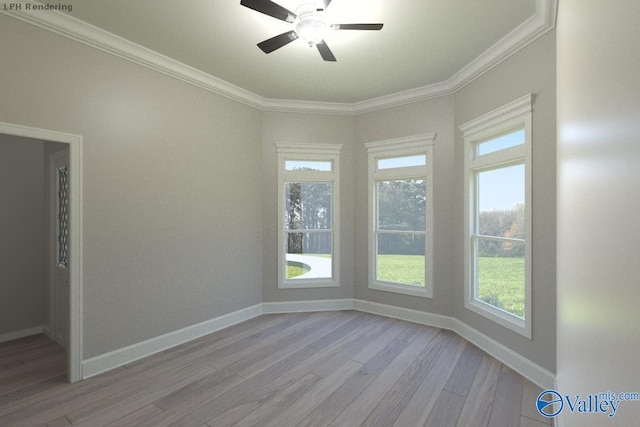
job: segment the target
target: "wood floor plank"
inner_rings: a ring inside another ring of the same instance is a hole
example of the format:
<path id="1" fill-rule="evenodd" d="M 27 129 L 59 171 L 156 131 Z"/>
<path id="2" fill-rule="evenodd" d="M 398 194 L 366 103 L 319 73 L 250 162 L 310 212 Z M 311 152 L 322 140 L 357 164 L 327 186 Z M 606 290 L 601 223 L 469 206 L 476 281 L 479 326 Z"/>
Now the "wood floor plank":
<path id="1" fill-rule="evenodd" d="M 355 373 L 349 377 L 347 381 L 322 402 L 297 425 L 302 426 L 309 427 L 314 426 L 328 426 L 335 417 L 347 407 L 349 403 L 377 377 L 408 345 L 406 342 L 393 341 L 373 357 Z"/>
<path id="2" fill-rule="evenodd" d="M 308 374 L 294 381 L 264 397 L 245 401 L 243 405 L 235 408 L 231 411 L 227 411 L 212 419 L 207 424 L 218 427 L 230 427 L 238 425 L 242 421 L 250 423 L 255 421 L 262 425 L 298 399 L 308 390 L 322 379 L 314 374 Z"/>
<path id="3" fill-rule="evenodd" d="M 468 393 L 484 353 L 474 345 L 470 344 L 466 346 L 466 347 L 464 352 L 446 384 L 444 389 L 450 392 L 462 396 L 467 396 Z"/>
<path id="4" fill-rule="evenodd" d="M 298 337 L 302 335 L 311 328 L 315 327 L 326 318 L 329 313 L 322 313 L 318 316 L 298 316 L 290 318 L 287 322 L 283 322 L 266 329 L 261 330 L 250 336 L 231 345 L 225 347 L 211 354 L 212 365 L 218 369 L 222 369 L 234 362 L 247 356 L 253 354 L 258 350 L 264 347 L 277 345 L 280 340 L 292 337 Z"/>
<path id="5" fill-rule="evenodd" d="M 320 381 L 316 386 L 295 402 L 271 420 L 264 424 L 257 422 L 245 426 L 248 427 L 280 427 L 286 425 L 296 425 L 313 410 L 315 409 L 319 402 L 323 402 L 348 380 L 354 374 L 364 366 L 360 363 L 349 360 L 330 375 Z M 244 426 L 243 421 L 238 424 Z"/>
<path id="6" fill-rule="evenodd" d="M 244 427 L 321 426 L 342 427 L 359 425 L 465 427 L 506 426 L 537 427 L 549 426 L 551 421 L 537 414 L 534 403 L 541 389 L 452 332 L 356 311 L 331 312 L 264 315 L 219 331 L 75 384 L 65 383 L 65 352 L 45 335 L 24 338 L 0 345 L 0 425 L 13 427 L 64 426 L 158 427 L 167 426 L 222 427 L 230 425 Z"/>
<path id="7" fill-rule="evenodd" d="M 487 427 L 489 424 L 489 419 L 502 364 L 486 354 L 481 361 L 469 391 L 468 396 L 457 423 L 458 427 Z"/>
<path id="8" fill-rule="evenodd" d="M 237 376 L 230 376 L 222 371 L 217 371 L 210 375 L 203 377 L 187 386 L 173 392 L 154 403 L 163 410 L 163 411 L 139 422 L 137 425 L 141 427 L 158 427 L 170 425 L 186 417 L 220 396 L 228 392 L 246 380 Z"/>
<path id="9" fill-rule="evenodd" d="M 136 409 L 130 413 L 127 414 L 108 424 L 108 427 L 126 427 L 137 426 L 143 421 L 150 418 L 155 415 L 161 413 L 162 411 L 158 406 L 153 403 Z"/>
<path id="10" fill-rule="evenodd" d="M 148 423 L 149 426 L 181 425 L 197 425 L 204 424 L 210 419 L 221 413 L 234 407 L 254 394 L 263 395 L 277 389 L 280 385 L 306 374 L 312 367 L 328 358 L 330 354 L 371 327 L 368 323 L 357 316 L 344 316 L 342 324 L 310 344 L 297 350 L 270 367 L 270 369 L 263 371 L 232 388 L 221 395 L 215 396 L 186 411 L 182 407 L 177 411 L 172 411 L 155 424 Z M 319 341 L 327 344 L 321 351 L 316 347 Z M 227 368 L 223 372 L 230 374 L 234 373 Z M 332 340 L 327 341 L 327 336 L 332 336 Z"/>
<path id="11" fill-rule="evenodd" d="M 464 350 L 467 342 L 451 333 L 451 339 L 443 351 L 437 358 L 420 384 L 415 392 L 411 393 L 407 402 L 396 419 L 393 425 L 397 427 L 413 427 L 416 425 L 424 425 L 437 402 L 442 391 Z"/>
<path id="12" fill-rule="evenodd" d="M 209 366 L 203 360 L 188 365 L 176 367 L 176 369 L 168 371 L 163 374 L 132 385 L 117 393 L 104 396 L 101 400 L 64 415 L 75 425 L 105 425 L 115 421 L 123 415 L 132 412 L 137 408 L 146 406 L 178 389 L 187 386 L 202 377 L 218 371 L 214 368 Z"/>
<path id="13" fill-rule="evenodd" d="M 520 419 L 520 423 L 519 426 L 522 427 L 547 427 L 551 424 L 546 423 L 526 417 L 522 416 Z"/>
<path id="14" fill-rule="evenodd" d="M 450 392 L 445 389 L 440 395 L 434 409 L 432 409 L 427 420 L 424 425 L 424 427 L 456 427 L 460 415 L 467 397 Z"/>
<path id="15" fill-rule="evenodd" d="M 286 357 L 293 352 L 300 348 L 311 344 L 339 327 L 348 319 L 353 319 L 353 315 L 341 315 L 330 317 L 322 320 L 319 324 L 314 324 L 304 329 L 295 335 L 263 348 L 242 359 L 235 362 L 225 368 L 236 372 L 237 375 L 248 379 L 258 374 Z"/>
<path id="16" fill-rule="evenodd" d="M 348 334 L 331 344 L 331 339 L 325 344 L 326 338 L 314 344 L 314 347 L 321 351 L 328 345 L 332 345 L 337 349 L 328 356 L 322 363 L 314 367 L 313 373 L 321 377 L 325 377 L 348 361 L 361 354 L 364 347 L 376 340 L 387 331 L 394 326 L 394 321 L 387 319 L 371 319 L 364 324 L 368 326 L 359 333 L 355 335 Z M 365 363 L 368 359 L 360 357 Z M 368 355 L 372 357 L 373 353 Z"/>
<path id="17" fill-rule="evenodd" d="M 0 396 L 14 393 L 22 388 L 35 384 L 46 381 L 52 378 L 58 377 L 66 368 L 66 360 L 55 354 L 40 363 L 31 365 L 22 365 L 21 367 L 0 372 Z"/>
<path id="18" fill-rule="evenodd" d="M 509 427 L 518 425 L 520 420 L 521 412 L 520 404 L 522 399 L 523 379 L 508 367 L 503 366 L 497 383 L 495 398 L 492 408 L 489 425 L 493 427 Z"/>
<path id="19" fill-rule="evenodd" d="M 361 424 L 364 426 L 369 426 L 392 425 L 411 396 L 417 389 L 428 373 L 435 360 L 444 350 L 451 339 L 451 334 L 444 331 L 439 331 L 430 344 L 428 350 L 420 354 L 403 374 L 400 379 L 390 386 L 380 402 Z"/>
<path id="20" fill-rule="evenodd" d="M 419 355 L 425 351 L 433 339 L 436 335 L 438 330 L 434 328 L 420 328 L 416 334 L 412 336 L 405 349 L 397 358 L 393 360 L 385 370 L 364 390 L 352 401 L 348 408 L 341 412 L 337 418 L 332 421 L 332 426 L 337 427 L 350 427 L 354 425 L 360 425 L 381 401 L 384 395 L 388 390 L 391 384 L 395 384 Z"/>
<path id="21" fill-rule="evenodd" d="M 60 417 L 45 424 L 46 427 L 65 427 L 72 426 L 72 423 L 65 417 Z"/>

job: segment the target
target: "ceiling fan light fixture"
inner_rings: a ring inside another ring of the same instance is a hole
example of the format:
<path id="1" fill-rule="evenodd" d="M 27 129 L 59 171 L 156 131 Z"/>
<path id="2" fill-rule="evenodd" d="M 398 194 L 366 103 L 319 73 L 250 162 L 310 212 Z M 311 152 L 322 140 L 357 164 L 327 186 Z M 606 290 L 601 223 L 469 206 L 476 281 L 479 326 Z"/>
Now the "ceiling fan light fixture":
<path id="1" fill-rule="evenodd" d="M 241 0 L 241 5 L 256 11 L 291 24 L 293 29 L 256 44 L 262 51 L 268 54 L 300 38 L 306 41 L 310 47 L 316 47 L 324 61 L 337 62 L 335 57 L 323 38 L 329 30 L 381 30 L 384 24 L 330 24 L 325 18 L 325 10 L 333 0 L 322 0 L 306 1 L 298 6 L 294 13 L 270 0 Z"/>
<path id="2" fill-rule="evenodd" d="M 326 34 L 330 27 L 326 21 L 318 14 L 311 14 L 307 15 L 299 16 L 294 24 L 296 33 L 312 47 L 321 42 Z"/>

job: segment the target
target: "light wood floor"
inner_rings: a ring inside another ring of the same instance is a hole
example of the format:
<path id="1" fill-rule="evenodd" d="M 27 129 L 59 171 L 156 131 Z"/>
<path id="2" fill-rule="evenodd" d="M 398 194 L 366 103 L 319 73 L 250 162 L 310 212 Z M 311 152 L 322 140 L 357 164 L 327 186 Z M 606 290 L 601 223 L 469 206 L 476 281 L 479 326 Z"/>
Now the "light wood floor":
<path id="1" fill-rule="evenodd" d="M 65 352 L 42 335 L 0 344 L 0 426 L 175 426 L 314 426 L 349 427 L 361 425 L 394 426 L 546 427 L 550 421 L 538 415 L 535 409 L 535 400 L 541 390 L 502 364 L 451 332 L 354 311 L 262 316 L 76 384 L 65 384 Z"/>

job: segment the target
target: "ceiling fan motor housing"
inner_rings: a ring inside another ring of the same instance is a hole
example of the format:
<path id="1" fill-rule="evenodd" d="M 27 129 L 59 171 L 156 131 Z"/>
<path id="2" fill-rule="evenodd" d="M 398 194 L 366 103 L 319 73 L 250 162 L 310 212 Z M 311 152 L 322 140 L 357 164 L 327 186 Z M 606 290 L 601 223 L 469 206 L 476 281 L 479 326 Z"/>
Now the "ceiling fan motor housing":
<path id="1" fill-rule="evenodd" d="M 294 26 L 296 33 L 312 47 L 321 42 L 327 32 L 330 28 L 330 26 L 324 17 L 321 10 L 316 9 L 316 2 L 304 2 L 296 10 L 297 19 L 294 22 Z"/>

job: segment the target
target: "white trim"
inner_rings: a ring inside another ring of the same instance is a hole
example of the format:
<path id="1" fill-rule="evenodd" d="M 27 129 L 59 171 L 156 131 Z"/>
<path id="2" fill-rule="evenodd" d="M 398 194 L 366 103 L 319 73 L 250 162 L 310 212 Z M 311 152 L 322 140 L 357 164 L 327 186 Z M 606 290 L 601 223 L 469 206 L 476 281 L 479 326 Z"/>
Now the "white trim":
<path id="1" fill-rule="evenodd" d="M 426 145 L 433 145 L 437 134 L 435 133 L 429 133 L 417 135 L 397 138 L 385 140 L 375 141 L 364 143 L 368 153 L 372 153 L 376 154 L 383 153 L 387 154 L 391 149 L 394 153 L 405 154 L 410 154 L 421 149 Z"/>
<path id="2" fill-rule="evenodd" d="M 350 310 L 354 309 L 354 304 L 353 299 L 336 299 L 334 300 L 314 300 L 300 301 L 278 302 L 267 302 L 263 303 L 263 311 L 265 314 L 288 313 L 322 311 L 335 311 Z"/>
<path id="3" fill-rule="evenodd" d="M 534 94 L 527 94 L 513 101 L 459 126 L 463 134 L 465 159 L 464 160 L 464 213 L 465 217 L 464 232 L 464 277 L 465 281 L 464 294 L 464 304 L 465 308 L 527 338 L 532 339 L 532 219 L 532 117 Z M 524 319 L 476 298 L 477 288 L 477 270 L 474 240 L 478 234 L 476 216 L 478 210 L 476 196 L 477 190 L 476 174 L 481 171 L 506 167 L 512 164 L 523 164 L 525 169 L 525 242 L 525 296 Z M 517 128 L 525 129 L 525 144 L 478 156 L 477 144 L 492 136 L 503 134 L 507 130 Z"/>
<path id="4" fill-rule="evenodd" d="M 296 313 L 303 312 L 355 310 L 453 331 L 542 388 L 553 388 L 555 384 L 555 375 L 453 317 L 367 301 L 347 298 L 348 299 L 295 301 L 285 302 L 266 302 L 243 309 L 176 331 L 89 359 L 83 362 L 84 378 L 88 378 L 195 339 L 264 314 Z"/>
<path id="5" fill-rule="evenodd" d="M 34 335 L 45 333 L 45 326 L 39 326 L 26 329 L 13 332 L 7 333 L 0 335 L 0 343 L 6 342 Z"/>
<path id="6" fill-rule="evenodd" d="M 281 143 L 277 142 L 273 144 L 276 146 L 276 150 L 278 154 L 290 154 L 298 156 L 303 155 L 323 155 L 328 157 L 340 155 L 342 148 L 342 144 L 318 144 L 308 143 L 310 144 L 302 143 Z"/>
<path id="7" fill-rule="evenodd" d="M 263 314 L 261 303 L 213 319 L 134 344 L 108 353 L 88 359 L 83 362 L 83 379 L 86 379 L 159 352 L 193 340 L 203 336 L 256 317 Z"/>
<path id="8" fill-rule="evenodd" d="M 28 10 L 23 7 L 21 11 L 5 11 L 0 8 L 0 12 L 28 23 L 126 60 L 201 88 L 227 97 L 254 107 L 264 109 L 265 99 L 251 92 L 177 61 L 173 59 L 104 30 L 64 13 L 55 11 L 48 11 L 44 13 L 40 11 Z M 18 4 L 38 3 L 30 0 L 16 0 L 11 3 Z"/>
<path id="9" fill-rule="evenodd" d="M 463 322 L 457 319 L 453 319 L 455 325 L 452 330 L 490 355 L 531 381 L 544 389 L 553 388 L 555 381 L 555 375 L 549 371 L 545 369 L 493 339 L 475 329 Z"/>
<path id="10" fill-rule="evenodd" d="M 454 332 L 539 386 L 545 389 L 555 386 L 555 375 L 524 357 L 461 321 L 453 317 L 424 312 L 400 307 L 360 300 L 354 300 L 354 309 L 370 313 L 440 328 L 450 330 Z"/>
<path id="11" fill-rule="evenodd" d="M 0 123 L 0 134 L 4 134 L 46 141 L 50 141 L 69 144 L 70 192 L 70 237 L 69 241 L 70 261 L 70 323 L 68 357 L 68 378 L 70 382 L 79 381 L 82 377 L 82 358 L 83 344 L 82 325 L 83 257 L 83 238 L 82 187 L 83 183 L 82 172 L 82 137 L 77 135 L 1 122 Z"/>
<path id="12" fill-rule="evenodd" d="M 285 234 L 290 231 L 285 230 L 284 220 L 278 220 L 278 289 L 305 289 L 327 287 L 340 287 L 340 281 L 340 155 L 342 148 L 342 144 L 325 144 L 275 143 L 278 165 L 278 218 L 285 219 L 285 182 L 311 182 L 328 183 L 332 185 L 331 200 L 331 228 L 327 230 L 313 230 L 315 231 L 331 233 L 331 277 L 306 278 L 302 276 L 294 279 L 286 279 L 287 262 L 285 251 Z M 285 163 L 291 160 L 330 161 L 332 166 L 330 171 L 308 171 L 286 170 Z"/>
<path id="13" fill-rule="evenodd" d="M 434 267 L 433 252 L 433 238 L 434 234 L 433 217 L 434 208 L 433 203 L 433 180 L 434 174 L 433 149 L 436 133 L 426 134 L 365 143 L 368 156 L 368 285 L 370 289 L 427 298 L 433 298 L 433 271 Z M 412 178 L 425 179 L 426 189 L 426 195 L 425 230 L 415 234 L 423 234 L 425 238 L 425 257 L 424 286 L 419 286 L 381 281 L 377 280 L 376 267 L 377 254 L 378 218 L 376 194 L 376 182 L 383 180 L 408 179 Z M 414 166 L 398 168 L 378 169 L 378 160 L 384 158 L 399 157 L 426 154 L 426 164 L 422 166 Z"/>
<path id="14" fill-rule="evenodd" d="M 354 300 L 354 309 L 360 311 L 411 322 L 449 330 L 454 330 L 454 323 L 455 319 L 451 317 L 417 310 L 379 303 L 362 300 Z"/>
<path id="15" fill-rule="evenodd" d="M 452 94 L 522 49 L 547 32 L 555 27 L 558 0 L 536 0 L 536 13 L 489 48 L 447 80 L 445 81 L 354 103 L 339 103 L 272 99 L 265 98 L 239 87 L 101 29 L 60 12 L 52 11 L 45 13 L 25 10 L 19 11 L 10 11 L 0 10 L 4 14 L 148 68 L 209 91 L 265 111 L 324 113 L 329 114 L 352 115 L 374 111 L 442 96 Z M 17 0 L 12 3 L 34 3 L 27 0 Z"/>
<path id="16" fill-rule="evenodd" d="M 533 111 L 534 94 L 530 93 L 519 98 L 465 123 L 458 127 L 463 133 L 463 137 L 471 137 L 475 140 L 483 139 L 492 133 L 491 129 L 500 126 L 509 127 L 509 123 L 514 121 L 518 123 L 522 121 L 522 116 Z"/>

